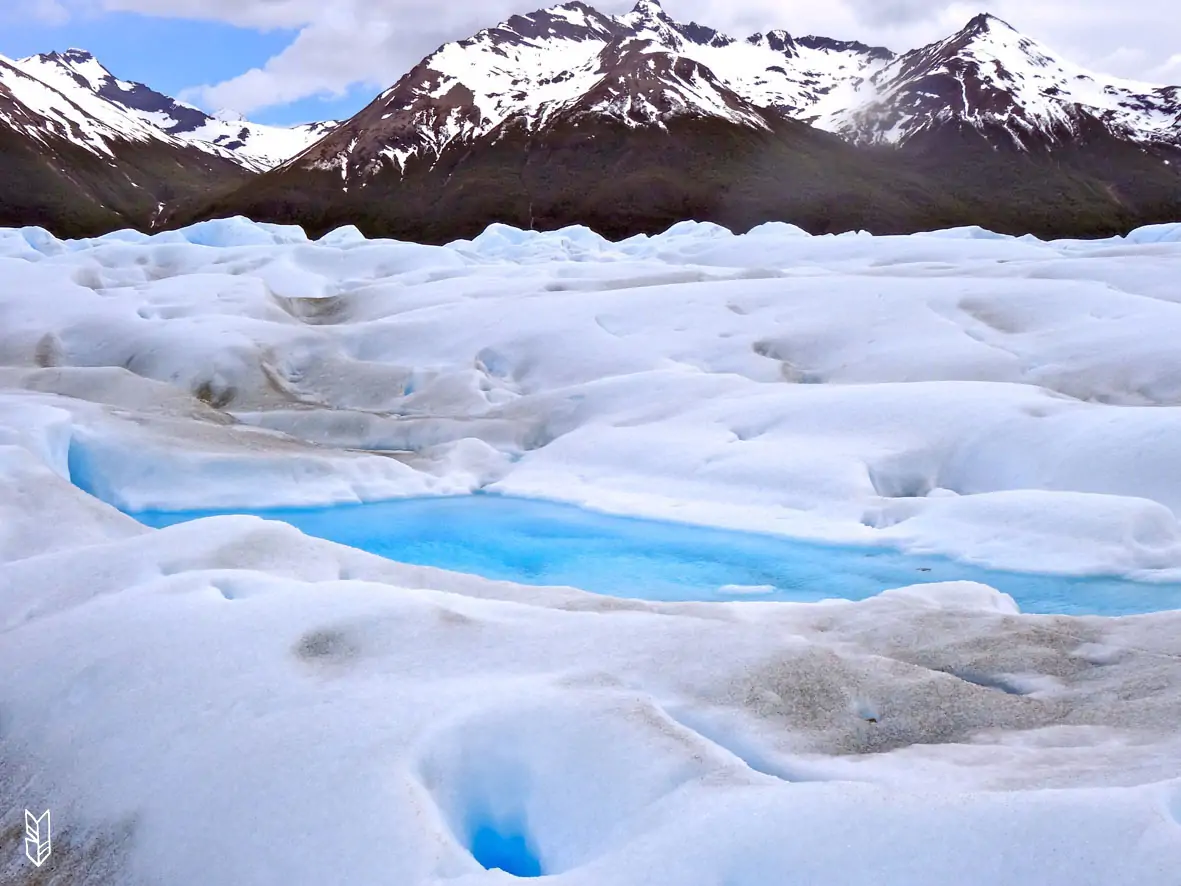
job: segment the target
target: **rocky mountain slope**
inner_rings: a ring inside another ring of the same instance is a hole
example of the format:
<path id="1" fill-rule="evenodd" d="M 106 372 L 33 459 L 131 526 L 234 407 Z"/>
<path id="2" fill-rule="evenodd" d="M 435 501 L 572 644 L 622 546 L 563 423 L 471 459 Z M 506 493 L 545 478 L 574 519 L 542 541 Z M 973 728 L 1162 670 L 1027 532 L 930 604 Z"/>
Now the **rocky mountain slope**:
<path id="1" fill-rule="evenodd" d="M 270 168 L 310 144 L 333 124 L 315 124 L 290 130 L 211 116 L 140 84 L 117 79 L 91 55 L 78 49 L 15 60 L 0 57 L 0 224 L 41 224 L 63 234 L 83 235 L 126 226 L 149 228 L 156 226 L 172 206 L 190 205 L 217 190 L 231 189 L 255 173 Z"/>
<path id="2" fill-rule="evenodd" d="M 71 49 L 64 52 L 52 52 L 18 60 L 16 66 L 84 107 L 108 107 L 107 114 L 125 117 L 199 148 L 234 161 L 254 171 L 264 171 L 299 153 L 333 128 L 336 121 L 317 122 L 289 128 L 256 124 L 228 111 L 213 115 L 154 90 L 143 84 L 118 79 L 92 55 L 84 50 Z"/>
<path id="3" fill-rule="evenodd" d="M 156 224 L 168 203 L 191 203 L 218 187 L 225 188 L 242 181 L 252 174 L 220 149 L 206 151 L 119 113 L 96 98 L 90 101 L 78 93 L 76 101 L 0 57 L 0 225 L 41 225 L 65 235 L 82 236 L 126 226 L 149 228 Z"/>
<path id="4" fill-rule="evenodd" d="M 897 57 L 860 83 L 853 103 L 817 122 L 857 143 L 905 143 L 919 135 L 949 124 L 962 123 L 984 133 L 1002 129 L 1019 148 L 1067 142 L 1095 121 L 1113 137 L 1144 144 L 1181 144 L 1181 87 L 1162 87 L 1095 74 L 1055 55 L 1053 51 L 992 15 L 977 15 L 964 29 L 947 39 Z"/>
<path id="5" fill-rule="evenodd" d="M 897 57 L 887 49 L 814 37 L 794 38 L 782 30 L 738 40 L 703 25 L 678 23 L 654 0 L 641 0 L 628 15 L 608 17 L 577 1 L 510 19 L 471 38 L 440 47 L 338 131 L 295 162 L 302 167 L 339 169 L 347 180 L 370 175 L 387 166 L 404 168 L 411 157 L 438 158 L 447 145 L 475 141 L 508 124 L 535 133 L 576 116 L 658 127 L 675 117 L 713 117 L 751 128 L 765 128 L 764 116 L 799 120 L 840 135 L 854 144 L 904 144 L 924 132 L 961 122 L 991 137 L 991 126 L 1005 128 L 1019 145 L 1060 142 L 1079 131 L 1083 117 L 1094 118 L 1115 137 L 1142 143 L 1181 144 L 1181 90 L 1101 77 L 1067 62 L 995 17 L 981 14 L 949 39 Z"/>
<path id="6" fill-rule="evenodd" d="M 894 58 L 890 50 L 811 37 L 797 41 L 783 31 L 755 35 L 741 42 L 702 25 L 677 23 L 653 0 L 643 0 L 627 15 L 608 17 L 578 1 L 511 18 L 468 39 L 442 46 L 351 120 L 296 161 L 299 166 L 338 169 L 349 179 L 369 175 L 389 165 L 403 170 L 412 157 L 437 160 L 446 147 L 492 135 L 499 126 L 537 132 L 578 117 L 660 127 L 676 117 L 712 117 L 750 128 L 767 129 L 767 118 L 817 118 L 856 94 L 856 87 Z"/>

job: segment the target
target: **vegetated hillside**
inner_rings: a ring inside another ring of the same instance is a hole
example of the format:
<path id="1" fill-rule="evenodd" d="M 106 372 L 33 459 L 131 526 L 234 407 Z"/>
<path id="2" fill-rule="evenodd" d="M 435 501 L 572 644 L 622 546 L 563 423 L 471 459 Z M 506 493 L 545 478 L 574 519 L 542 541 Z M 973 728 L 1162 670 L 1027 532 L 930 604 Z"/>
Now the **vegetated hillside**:
<path id="1" fill-rule="evenodd" d="M 707 118 L 680 118 L 659 129 L 584 120 L 533 134 L 512 126 L 471 144 L 445 149 L 436 166 L 412 158 L 403 172 L 392 163 L 343 192 L 336 171 L 286 166 L 253 179 L 192 212 L 173 215 L 170 225 L 239 213 L 262 221 L 300 224 L 315 236 L 345 224 L 356 224 L 365 234 L 438 243 L 473 236 L 495 221 L 543 231 L 580 223 L 612 238 L 660 231 L 685 218 L 716 222 L 739 232 L 771 219 L 791 222 L 815 234 L 861 229 L 884 234 L 975 224 L 1008 233 L 1047 236 L 1104 236 L 1181 215 L 1181 179 L 1160 153 L 1100 139 L 1053 153 L 997 149 L 972 130 L 945 130 L 902 151 L 890 147 L 855 148 L 832 136 L 790 121 L 778 121 L 766 132 Z"/>
<path id="2" fill-rule="evenodd" d="M 192 204 L 208 198 L 216 189 L 245 181 L 252 175 L 236 164 L 194 149 L 179 151 L 151 144 L 128 143 L 120 146 L 118 159 L 104 159 L 65 140 L 37 141 L 0 126 L 0 168 L 4 173 L 4 184 L 0 191 L 0 226 L 41 225 L 61 237 L 91 236 L 122 228 L 153 229 L 160 214 L 160 204 L 181 203 Z"/>
<path id="3" fill-rule="evenodd" d="M 0 225 L 41 225 L 62 236 L 86 236 L 122 227 L 152 228 L 163 206 L 173 201 L 190 203 L 211 195 L 212 189 L 240 184 L 250 173 L 232 159 L 188 144 L 120 113 L 86 90 L 76 90 L 78 101 L 0 58 Z"/>
<path id="4" fill-rule="evenodd" d="M 438 242 L 473 236 L 495 221 L 542 230 L 582 223 L 610 238 L 660 231 L 683 219 L 709 220 L 740 230 L 770 219 L 788 219 L 812 230 L 842 230 L 852 226 L 890 226 L 902 230 L 919 219 L 915 204 L 925 205 L 927 199 L 915 182 L 901 188 L 871 156 L 800 124 L 778 124 L 774 131 L 756 130 L 706 118 L 670 121 L 667 130 L 632 128 L 618 122 L 578 122 L 533 134 L 513 125 L 473 144 L 445 149 L 436 166 L 412 157 L 404 174 L 392 164 L 343 193 L 336 173 L 287 167 L 248 182 L 243 188 L 202 209 L 200 217 L 234 214 L 297 223 L 318 234 L 343 224 L 356 224 L 365 234 Z"/>
<path id="5" fill-rule="evenodd" d="M 100 234 L 123 226 L 124 219 L 119 213 L 107 207 L 83 186 L 48 160 L 43 153 L 43 146 L 9 129 L 0 126 L 0 167 L 3 171 L 4 186 L 0 191 L 0 226 L 15 227 L 30 225 L 45 227 L 60 237 L 82 237 Z"/>
<path id="6" fill-rule="evenodd" d="M 1169 144 L 1139 144 L 1118 139 L 1092 119 L 1082 119 L 1072 137 L 1052 147 L 1046 144 L 1021 146 L 987 130 L 956 123 L 918 135 L 898 152 L 908 168 L 946 189 L 959 205 L 954 224 L 971 224 L 1014 235 L 1029 233 L 1042 237 L 1098 237 L 1124 233 L 1138 226 L 1181 219 L 1181 149 Z"/>
<path id="7" fill-rule="evenodd" d="M 207 200 L 216 190 L 236 187 L 258 169 L 270 167 L 259 158 L 263 149 L 280 152 L 274 163 L 304 147 L 323 130 L 313 126 L 288 130 L 254 126 L 252 147 L 218 137 L 210 117 L 140 85 L 118 80 L 89 53 L 72 50 L 13 61 L 0 56 L 0 223 L 10 225 L 41 225 L 62 236 L 90 235 L 124 227 L 152 229 L 169 205 Z M 189 128 L 179 135 L 169 131 L 184 124 Z M 241 123 L 242 132 L 253 125 Z"/>

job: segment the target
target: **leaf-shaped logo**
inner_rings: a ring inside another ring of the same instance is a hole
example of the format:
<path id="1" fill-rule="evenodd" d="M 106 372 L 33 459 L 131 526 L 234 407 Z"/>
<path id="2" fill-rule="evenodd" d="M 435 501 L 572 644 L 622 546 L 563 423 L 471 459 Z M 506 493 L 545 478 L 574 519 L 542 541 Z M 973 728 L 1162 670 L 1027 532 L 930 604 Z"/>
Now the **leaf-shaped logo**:
<path id="1" fill-rule="evenodd" d="M 49 858 L 51 851 L 51 824 L 50 811 L 46 810 L 39 818 L 25 809 L 25 850 L 27 858 L 39 867 Z"/>

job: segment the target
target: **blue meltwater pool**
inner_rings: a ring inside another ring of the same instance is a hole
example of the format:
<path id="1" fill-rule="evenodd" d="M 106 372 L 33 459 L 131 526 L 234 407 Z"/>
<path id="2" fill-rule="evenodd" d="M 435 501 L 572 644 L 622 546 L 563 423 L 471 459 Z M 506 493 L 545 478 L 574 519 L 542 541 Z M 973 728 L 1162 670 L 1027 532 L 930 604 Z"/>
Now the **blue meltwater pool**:
<path id="1" fill-rule="evenodd" d="M 141 512 L 133 515 L 145 524 L 160 527 L 220 513 L 248 513 L 292 524 L 307 534 L 359 548 L 395 560 L 536 585 L 569 585 L 612 596 L 659 600 L 740 600 L 815 601 L 827 598 L 863 599 L 890 588 L 929 582 L 973 579 L 1012 594 L 1024 612 L 1123 615 L 1181 608 L 1181 585 L 1138 582 L 1112 577 L 1080 577 L 1004 572 L 977 567 L 942 557 L 907 555 L 891 548 L 829 545 L 775 536 L 603 514 L 552 502 L 488 495 L 441 498 L 420 498 L 309 509 L 203 512 Z"/>

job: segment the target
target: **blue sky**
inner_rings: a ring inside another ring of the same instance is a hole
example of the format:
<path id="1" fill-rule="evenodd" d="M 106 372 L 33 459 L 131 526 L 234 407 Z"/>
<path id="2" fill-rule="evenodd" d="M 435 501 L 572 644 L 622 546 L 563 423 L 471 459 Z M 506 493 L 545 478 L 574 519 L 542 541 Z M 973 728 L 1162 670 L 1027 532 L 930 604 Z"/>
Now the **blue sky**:
<path id="1" fill-rule="evenodd" d="M 261 31 L 214 22 L 152 17 L 133 13 L 116 12 L 75 18 L 58 25 L 28 20 L 6 20 L 0 16 L 0 55 L 17 58 L 39 53 L 76 47 L 90 51 L 118 77 L 145 83 L 159 91 L 174 96 L 196 85 L 228 80 L 253 67 L 261 65 L 292 43 L 298 31 L 281 29 Z M 257 109 L 248 116 L 259 122 L 286 125 L 317 120 L 347 118 L 368 103 L 378 90 L 370 87 L 352 86 L 344 98 L 307 97 L 285 105 Z"/>

